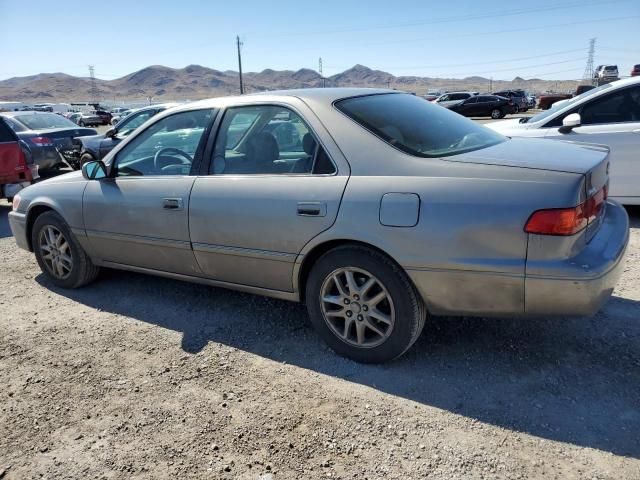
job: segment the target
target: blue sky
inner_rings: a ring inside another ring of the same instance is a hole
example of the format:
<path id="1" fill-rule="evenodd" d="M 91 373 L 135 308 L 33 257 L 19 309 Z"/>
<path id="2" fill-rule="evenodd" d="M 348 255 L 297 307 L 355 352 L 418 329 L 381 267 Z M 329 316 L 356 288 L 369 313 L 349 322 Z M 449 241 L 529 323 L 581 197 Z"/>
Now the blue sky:
<path id="1" fill-rule="evenodd" d="M 113 79 L 149 65 L 160 64 L 176 68 L 197 64 L 221 70 L 238 69 L 234 38 L 238 34 L 243 42 L 243 66 L 244 70 L 318 68 L 318 58 L 323 57 L 324 74 L 329 76 L 359 63 L 396 74 L 461 78 L 474 75 L 510 80 L 516 76 L 555 79 L 573 79 L 582 77 L 590 38 L 597 37 L 595 63 L 616 63 L 623 74 L 627 74 L 633 64 L 640 63 L 640 0 L 532 0 L 524 2 L 501 0 L 473 1 L 469 0 L 431 1 L 386 0 L 352 1 L 345 0 L 301 1 L 276 0 L 208 1 L 182 0 L 28 1 L 0 0 L 0 79 L 46 72 L 59 72 L 87 76 L 87 64 L 94 64 L 97 78 Z"/>

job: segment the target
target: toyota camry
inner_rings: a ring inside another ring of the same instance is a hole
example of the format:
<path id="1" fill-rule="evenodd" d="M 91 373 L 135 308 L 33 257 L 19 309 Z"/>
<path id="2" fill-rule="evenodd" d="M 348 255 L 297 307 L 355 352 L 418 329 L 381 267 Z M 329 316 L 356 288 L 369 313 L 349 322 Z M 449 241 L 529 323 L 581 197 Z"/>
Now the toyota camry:
<path id="1" fill-rule="evenodd" d="M 541 315 L 589 315 L 597 311 L 610 296 L 620 274 L 628 239 L 628 217 L 619 204 L 608 200 L 608 148 L 531 139 L 510 139 L 416 96 L 388 90 L 356 89 L 307 89 L 212 99 L 171 108 L 151 118 L 101 160 L 86 163 L 80 172 L 69 173 L 26 188 L 15 197 L 9 223 L 19 246 L 33 252 L 43 272 L 58 287 L 78 288 L 96 279 L 101 266 L 164 276 L 305 303 L 317 333 L 338 353 L 362 362 L 382 362 L 402 355 L 419 337 L 428 315 L 506 316 Z"/>

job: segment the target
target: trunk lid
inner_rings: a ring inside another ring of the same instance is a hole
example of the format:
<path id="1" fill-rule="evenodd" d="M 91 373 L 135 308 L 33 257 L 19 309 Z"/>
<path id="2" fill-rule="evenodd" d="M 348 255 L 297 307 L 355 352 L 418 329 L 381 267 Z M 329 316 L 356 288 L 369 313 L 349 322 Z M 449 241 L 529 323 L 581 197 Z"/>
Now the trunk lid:
<path id="1" fill-rule="evenodd" d="M 561 141 L 551 141 L 542 139 L 514 138 L 493 146 L 467 153 L 441 158 L 446 161 L 492 165 L 573 173 L 585 175 L 594 170 L 607 170 L 605 161 L 608 157 L 609 149 L 601 145 L 577 144 Z"/>

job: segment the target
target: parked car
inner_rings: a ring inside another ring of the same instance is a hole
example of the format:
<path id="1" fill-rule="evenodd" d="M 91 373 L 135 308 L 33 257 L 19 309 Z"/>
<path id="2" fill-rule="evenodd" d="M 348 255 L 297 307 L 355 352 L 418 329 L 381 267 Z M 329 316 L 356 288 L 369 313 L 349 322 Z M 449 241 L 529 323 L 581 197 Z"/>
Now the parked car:
<path id="1" fill-rule="evenodd" d="M 600 65 L 596 70 L 594 74 L 594 79 L 596 79 L 599 85 L 600 84 L 615 81 L 619 79 L 619 74 L 617 65 Z"/>
<path id="2" fill-rule="evenodd" d="M 156 114 L 179 104 L 175 103 L 168 103 L 166 104 L 159 104 L 139 109 L 127 116 L 117 125 L 109 130 L 103 135 L 82 136 L 74 139 L 74 156 L 80 160 L 73 166 L 78 168 L 84 163 L 88 161 L 97 160 L 101 159 L 119 143 L 141 125 Z"/>
<path id="3" fill-rule="evenodd" d="M 438 94 L 432 94 L 428 93 L 424 95 L 423 98 L 431 102 L 436 100 L 442 95 Z"/>
<path id="4" fill-rule="evenodd" d="M 360 362 L 381 362 L 400 356 L 418 339 L 428 313 L 464 315 L 592 314 L 608 299 L 624 266 L 623 259 L 629 237 L 629 222 L 624 208 L 606 199 L 608 159 L 607 148 L 525 139 L 509 139 L 463 117 L 410 94 L 387 90 L 327 88 L 210 99 L 176 107 L 155 116 L 112 150 L 102 161 L 88 162 L 78 171 L 28 187 L 16 197 L 9 221 L 17 245 L 33 252 L 44 274 L 56 288 L 77 288 L 95 279 L 102 265 L 305 302 L 312 322 L 321 337 L 337 352 Z M 270 125 L 287 121 L 299 132 L 300 141 L 280 145 Z M 237 130 L 243 125 L 242 134 L 229 141 L 228 132 Z"/>
<path id="5" fill-rule="evenodd" d="M 543 93 L 538 98 L 538 102 L 537 107 L 543 110 L 547 110 L 553 106 L 557 102 L 564 100 L 570 99 L 574 96 L 568 92 L 568 94 L 558 93 Z"/>
<path id="6" fill-rule="evenodd" d="M 514 102 L 510 99 L 493 95 L 474 95 L 461 102 L 448 106 L 449 109 L 467 117 L 490 117 L 494 119 L 498 119 L 503 118 L 506 114 L 514 112 Z"/>
<path id="7" fill-rule="evenodd" d="M 118 113 L 113 113 L 111 121 L 111 125 L 114 126 L 122 119 L 127 116 L 131 113 L 137 110 L 138 109 L 128 109 L 126 110 L 122 110 L 122 111 Z"/>
<path id="8" fill-rule="evenodd" d="M 63 165 L 67 162 L 66 158 L 72 156 L 73 144 L 73 139 L 79 136 L 94 135 L 98 133 L 93 129 L 79 127 L 69 120 L 57 114 L 46 112 L 24 111 L 22 112 L 6 112 L 0 114 L 20 139 L 28 144 L 32 154 L 34 163 L 42 170 L 49 169 Z"/>
<path id="9" fill-rule="evenodd" d="M 34 179 L 38 179 L 38 170 L 37 165 L 34 165 L 29 147 L 17 136 L 2 117 L 0 117 L 0 198 L 6 198 L 11 202 L 16 194 L 24 188 L 30 185 Z"/>
<path id="10" fill-rule="evenodd" d="M 630 73 L 631 77 L 636 76 L 640 76 L 640 64 L 637 64 L 636 66 L 635 64 Z"/>
<path id="11" fill-rule="evenodd" d="M 522 112 L 526 112 L 529 108 L 527 95 L 526 92 L 520 89 L 515 89 L 511 90 L 506 90 L 495 92 L 492 94 L 503 97 L 508 98 L 513 101 L 514 107 L 514 113 Z"/>
<path id="12" fill-rule="evenodd" d="M 595 88 L 595 86 L 590 84 L 582 84 L 577 87 L 574 96 L 577 96 Z"/>
<path id="13" fill-rule="evenodd" d="M 103 119 L 98 115 L 94 112 L 81 112 L 79 117 L 73 117 L 77 120 L 74 122 L 83 127 L 88 126 L 99 126 L 103 124 Z"/>
<path id="14" fill-rule="evenodd" d="M 640 147 L 640 78 L 632 77 L 597 87 L 573 98 L 558 106 L 527 119 L 509 120 L 488 124 L 489 127 L 505 135 L 516 137 L 533 137 L 605 145 L 610 149 L 611 176 L 610 197 L 624 204 L 640 204 L 640 170 L 638 166 Z"/>
<path id="15" fill-rule="evenodd" d="M 439 105 L 444 107 L 448 107 L 457 103 L 459 103 L 473 96 L 478 94 L 478 92 L 449 92 L 440 96 L 435 102 Z"/>
<path id="16" fill-rule="evenodd" d="M 100 119 L 101 121 L 101 125 L 110 125 L 111 123 L 112 115 L 110 112 L 103 110 L 96 110 L 91 112 L 92 114 L 97 115 Z"/>
<path id="17" fill-rule="evenodd" d="M 535 95 L 531 94 L 530 96 L 529 94 L 527 98 L 528 102 L 528 108 L 532 109 L 536 107 L 536 104 L 537 100 Z"/>
<path id="18" fill-rule="evenodd" d="M 75 124 L 77 125 L 82 116 L 82 113 L 78 112 L 73 112 L 66 116 L 67 119 L 71 121 Z"/>

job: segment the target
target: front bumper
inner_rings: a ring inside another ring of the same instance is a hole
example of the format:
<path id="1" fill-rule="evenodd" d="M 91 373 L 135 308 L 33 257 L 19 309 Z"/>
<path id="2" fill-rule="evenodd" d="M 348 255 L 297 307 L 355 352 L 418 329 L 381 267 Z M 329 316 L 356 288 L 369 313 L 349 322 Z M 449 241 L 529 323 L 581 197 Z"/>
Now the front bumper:
<path id="1" fill-rule="evenodd" d="M 15 239 L 16 243 L 19 247 L 28 251 L 31 251 L 28 240 L 27 235 L 27 229 L 26 214 L 14 211 L 13 211 L 8 214 L 9 223 L 12 233 Z"/>
<path id="2" fill-rule="evenodd" d="M 623 270 L 626 251 L 629 240 L 629 219 L 623 207 L 616 203 L 608 201 L 605 216 L 599 230 L 591 240 L 576 256 L 551 265 L 547 264 L 548 275 L 540 268 L 536 268 L 536 275 L 527 274 L 525 280 L 525 313 L 537 315 L 594 315 L 610 297 Z"/>

